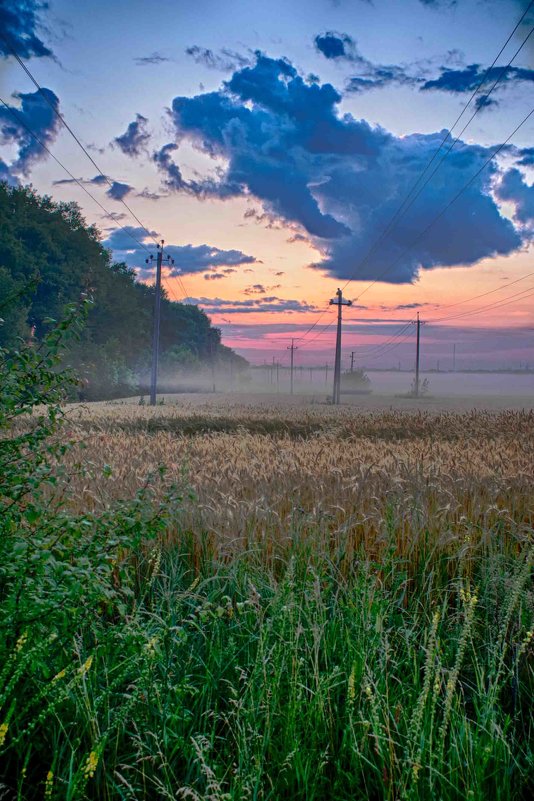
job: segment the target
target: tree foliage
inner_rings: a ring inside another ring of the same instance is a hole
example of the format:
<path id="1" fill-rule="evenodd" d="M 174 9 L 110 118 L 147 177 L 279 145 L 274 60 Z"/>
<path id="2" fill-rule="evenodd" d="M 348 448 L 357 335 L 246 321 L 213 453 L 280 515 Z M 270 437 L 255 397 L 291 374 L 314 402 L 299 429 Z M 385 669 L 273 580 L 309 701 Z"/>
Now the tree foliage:
<path id="1" fill-rule="evenodd" d="M 78 302 L 83 293 L 93 300 L 85 328 L 76 342 L 71 343 L 64 358 L 84 379 L 78 396 L 87 399 L 128 394 L 146 383 L 150 361 L 154 288 L 137 281 L 135 272 L 122 263 L 113 263 L 110 252 L 103 247 L 98 229 L 87 225 L 76 203 L 56 203 L 48 197 L 42 197 L 30 188 L 13 188 L 0 183 L 0 319 L 0 347 L 15 348 L 21 337 L 41 342 L 62 314 L 66 304 Z M 220 344 L 220 330 L 211 326 L 209 318 L 196 306 L 173 302 L 163 293 L 162 305 L 160 351 L 163 363 L 169 371 L 177 371 L 182 366 L 208 362 L 214 357 L 234 361 L 237 367 L 243 366 L 244 360 Z"/>

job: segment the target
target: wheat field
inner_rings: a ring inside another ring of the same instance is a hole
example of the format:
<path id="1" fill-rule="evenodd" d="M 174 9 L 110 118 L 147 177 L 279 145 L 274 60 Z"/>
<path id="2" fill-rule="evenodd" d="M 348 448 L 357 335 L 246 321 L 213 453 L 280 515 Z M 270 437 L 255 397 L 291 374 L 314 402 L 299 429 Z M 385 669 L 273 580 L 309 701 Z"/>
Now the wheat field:
<path id="1" fill-rule="evenodd" d="M 46 491 L 56 505 L 42 577 L 47 593 L 58 566 L 56 551 L 67 525 L 70 532 L 61 551 L 61 583 L 76 577 L 74 598 L 47 609 L 70 636 L 51 640 L 49 624 L 37 621 L 8 648 L 0 678 L 0 706 L 8 710 L 0 726 L 0 753 L 17 798 L 230 801 L 254 800 L 338 801 L 517 800 L 530 797 L 534 762 L 532 713 L 534 621 L 533 559 L 534 412 L 522 411 L 367 410 L 255 399 L 248 402 L 215 397 L 208 400 L 190 399 L 151 408 L 131 402 L 67 406 L 60 436 L 58 474 Z M 26 600 L 15 595 L 15 610 Z"/>

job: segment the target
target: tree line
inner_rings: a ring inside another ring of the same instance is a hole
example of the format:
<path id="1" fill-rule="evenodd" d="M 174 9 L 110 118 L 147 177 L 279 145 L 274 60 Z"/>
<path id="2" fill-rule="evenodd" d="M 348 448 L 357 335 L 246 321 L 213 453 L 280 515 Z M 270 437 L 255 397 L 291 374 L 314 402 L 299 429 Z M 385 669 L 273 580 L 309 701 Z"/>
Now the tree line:
<path id="1" fill-rule="evenodd" d="M 136 272 L 123 263 L 114 262 L 111 253 L 103 246 L 98 228 L 87 225 L 77 203 L 56 202 L 47 196 L 40 196 L 30 187 L 11 187 L 2 182 L 0 192 L 0 347 L 14 348 L 21 339 L 39 343 L 63 313 L 65 307 L 87 295 L 92 301 L 86 325 L 77 341 L 70 344 L 65 360 L 80 376 L 79 399 L 88 400 L 134 394 L 146 389 L 150 364 L 154 292 L 154 287 L 137 281 Z M 163 290 L 160 335 L 160 360 L 162 377 L 179 379 L 180 373 L 223 362 L 239 371 L 247 366 L 247 362 L 221 343 L 221 333 L 198 306 L 172 302 Z"/>

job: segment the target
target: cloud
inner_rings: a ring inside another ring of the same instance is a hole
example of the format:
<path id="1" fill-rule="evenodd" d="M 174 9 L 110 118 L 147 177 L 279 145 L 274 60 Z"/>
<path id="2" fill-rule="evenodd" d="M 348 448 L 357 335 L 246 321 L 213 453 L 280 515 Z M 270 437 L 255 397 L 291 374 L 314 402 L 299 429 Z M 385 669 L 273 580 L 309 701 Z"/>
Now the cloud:
<path id="1" fill-rule="evenodd" d="M 173 59 L 164 56 L 157 52 L 153 52 L 151 55 L 142 57 L 134 57 L 133 61 L 135 62 L 137 66 L 143 66 L 156 65 L 167 62 L 173 61 Z"/>
<path id="2" fill-rule="evenodd" d="M 165 254 L 171 257 L 175 263 L 172 268 L 167 269 L 167 273 L 170 277 L 187 274 L 201 273 L 214 268 L 225 267 L 235 267 L 246 264 L 255 263 L 255 258 L 235 249 L 225 250 L 204 244 L 195 246 L 190 244 L 186 245 L 169 245 L 165 244 Z M 153 274 L 154 266 L 146 267 L 147 248 L 155 253 L 155 247 L 152 237 L 158 238 L 157 232 L 151 231 L 149 236 L 144 228 L 132 226 L 127 226 L 112 230 L 103 242 L 104 246 L 113 252 L 113 258 L 117 261 L 125 261 L 128 266 L 137 270 L 142 277 L 148 277 Z M 139 246 L 135 240 L 139 241 Z"/>
<path id="3" fill-rule="evenodd" d="M 218 298 L 211 298 L 201 297 L 188 299 L 194 304 L 201 305 L 204 311 L 208 314 L 222 314 L 226 315 L 237 314 L 262 313 L 270 313 L 283 312 L 287 313 L 316 311 L 317 307 L 304 301 L 289 299 L 282 299 L 275 296 L 272 296 L 260 299 L 240 300 L 230 300 Z"/>
<path id="4" fill-rule="evenodd" d="M 521 166 L 534 166 L 534 147 L 530 148 L 525 148 L 520 150 L 519 153 L 520 159 L 517 163 Z"/>
<path id="5" fill-rule="evenodd" d="M 193 58 L 195 62 L 208 68 L 225 72 L 229 72 L 245 66 L 250 63 L 250 58 L 245 57 L 238 53 L 227 48 L 223 48 L 217 53 L 208 48 L 203 48 L 197 45 L 193 45 L 185 49 L 186 54 Z"/>
<path id="6" fill-rule="evenodd" d="M 54 110 L 59 110 L 59 99 L 52 90 L 43 87 L 42 92 L 37 91 L 33 93 L 17 93 L 12 96 L 21 102 L 19 106 L 0 107 L 0 144 L 16 144 L 18 148 L 18 158 L 10 166 L 10 170 L 16 173 L 28 174 L 32 164 L 47 157 L 47 153 L 28 131 L 33 131 L 43 144 L 50 145 L 55 139 L 59 126 L 59 119 Z"/>
<path id="7" fill-rule="evenodd" d="M 129 124 L 125 133 L 113 139 L 113 141 L 125 155 L 132 157 L 136 157 L 145 152 L 148 143 L 150 139 L 150 135 L 147 130 L 148 119 L 140 114 L 136 114 L 136 119 Z"/>
<path id="8" fill-rule="evenodd" d="M 350 93 L 359 93 L 391 85 L 416 85 L 420 79 L 416 74 L 411 74 L 409 68 L 397 65 L 385 65 L 375 64 L 361 55 L 358 49 L 356 41 L 347 34 L 330 31 L 315 37 L 314 42 L 316 49 L 329 60 L 347 62 L 357 69 L 358 74 L 347 81 L 346 91 Z"/>
<path id="9" fill-rule="evenodd" d="M 265 294 L 281 287 L 281 284 L 278 284 L 269 286 L 265 286 L 262 284 L 255 284 L 245 288 L 243 291 L 245 295 Z"/>
<path id="10" fill-rule="evenodd" d="M 132 191 L 133 187 L 128 184 L 116 181 L 112 181 L 111 185 L 107 191 L 106 190 L 106 195 L 110 198 L 114 200 L 120 201 L 127 195 Z"/>
<path id="11" fill-rule="evenodd" d="M 39 26 L 39 14 L 48 9 L 48 3 L 37 0 L 0 0 L 0 29 L 15 51 L 21 58 L 40 57 L 52 57 L 52 52 L 44 43 L 36 31 Z M 11 56 L 11 51 L 0 37 L 0 55 L 7 57 Z"/>
<path id="12" fill-rule="evenodd" d="M 312 266 L 340 279 L 373 280 L 395 261 L 385 280 L 394 283 L 413 282 L 422 269 L 474 264 L 484 258 L 511 253 L 522 245 L 523 233 L 501 214 L 492 193 L 492 184 L 501 172 L 494 161 L 476 177 L 462 195 L 413 248 L 405 253 L 417 236 L 482 167 L 492 150 L 460 141 L 448 156 L 446 168 L 438 170 L 419 198 L 391 230 L 386 242 L 361 265 L 365 256 L 386 227 L 443 140 L 444 131 L 400 137 L 337 110 L 342 96 L 329 84 L 308 83 L 286 59 L 272 59 L 257 52 L 255 65 L 238 71 L 216 91 L 189 97 L 176 97 L 172 103 L 172 117 L 176 132 L 176 144 L 184 140 L 225 164 L 217 178 L 185 183 L 179 168 L 175 186 L 200 198 L 240 195 L 261 202 L 264 210 L 294 230 L 298 227 L 323 258 Z"/>
<path id="13" fill-rule="evenodd" d="M 17 177 L 11 173 L 9 166 L 0 158 L 0 182 L 5 182 L 10 186 L 14 187 L 19 185 L 19 181 Z"/>
<path id="14" fill-rule="evenodd" d="M 499 198 L 504 201 L 511 202 L 515 206 L 514 218 L 520 225 L 525 227 L 530 234 L 530 236 L 534 236 L 534 185 L 527 185 L 522 174 L 518 169 L 513 168 L 509 170 L 504 174 L 500 183 L 496 189 L 496 193 Z"/>
<path id="15" fill-rule="evenodd" d="M 451 69 L 443 66 L 438 77 L 424 82 L 420 87 L 420 91 L 443 91 L 454 94 L 472 93 L 481 83 L 489 88 L 499 79 L 499 87 L 509 84 L 534 83 L 534 70 L 510 66 L 496 66 L 486 70 L 482 65 L 474 63 L 462 69 Z"/>
<path id="16" fill-rule="evenodd" d="M 53 181 L 53 185 L 65 185 L 79 183 L 88 185 L 105 186 L 109 187 L 106 191 L 106 195 L 111 199 L 120 201 L 134 189 L 131 185 L 117 181 L 111 181 L 111 186 L 109 183 L 110 179 L 103 175 L 99 174 L 90 179 L 86 179 L 80 178 L 76 180 L 71 178 L 65 179 L 61 179 Z"/>
<path id="17" fill-rule="evenodd" d="M 226 277 L 224 273 L 212 272 L 214 273 L 207 273 L 203 276 L 205 280 L 218 280 L 223 279 Z"/>

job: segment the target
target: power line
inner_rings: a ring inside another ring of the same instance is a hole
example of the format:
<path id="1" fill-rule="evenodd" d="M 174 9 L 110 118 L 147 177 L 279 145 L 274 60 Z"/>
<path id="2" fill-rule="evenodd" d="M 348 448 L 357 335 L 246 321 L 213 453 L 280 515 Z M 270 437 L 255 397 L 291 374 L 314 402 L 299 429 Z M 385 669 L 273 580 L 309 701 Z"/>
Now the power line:
<path id="1" fill-rule="evenodd" d="M 508 143 L 517 132 L 528 120 L 534 113 L 534 107 L 516 127 L 503 143 L 499 145 L 477 171 L 461 189 L 431 221 L 402 253 L 365 289 L 360 293 L 359 298 L 363 294 L 375 283 L 380 280 L 409 253 L 412 248 L 422 239 L 435 224 L 461 196 L 471 185 L 475 180 Z"/>
<path id="2" fill-rule="evenodd" d="M 449 129 L 436 150 L 410 189 L 408 193 L 384 230 L 376 240 L 360 263 L 356 266 L 355 270 L 361 267 L 367 260 L 400 217 L 415 200 L 435 173 L 448 154 L 456 144 L 463 133 L 479 111 L 481 107 L 477 107 L 474 113 L 430 176 L 410 203 L 406 205 L 418 185 L 432 165 L 450 136 L 487 79 L 499 58 L 534 4 L 534 0 L 531 0 L 528 6 L 516 24 L 491 64 L 487 69 L 460 113 L 453 124 Z M 490 95 L 505 74 L 507 69 L 518 54 L 534 30 L 532 28 L 528 35 L 507 65 L 503 69 L 486 97 Z M 314 323 L 299 339 L 303 339 L 315 327 L 327 311 L 323 311 Z M 359 294 L 358 298 L 386 274 L 385 271 Z M 354 278 L 349 278 L 343 287 L 344 290 Z"/>
<path id="3" fill-rule="evenodd" d="M 501 301 L 497 301 L 474 310 L 472 310 L 440 318 L 435 318 L 427 322 L 433 323 L 444 322 L 444 321 L 477 315 L 485 311 L 502 307 L 509 305 L 518 299 L 523 300 L 533 295 L 534 293 L 534 288 L 529 288 L 513 295 L 508 296 Z"/>
<path id="4" fill-rule="evenodd" d="M 0 97 L 0 101 L 7 110 L 16 121 L 18 125 L 21 125 L 48 154 L 65 172 L 104 212 L 107 216 L 121 228 L 134 242 L 149 253 L 147 246 L 135 237 L 128 228 L 120 224 L 113 213 L 108 211 L 103 205 L 87 188 L 84 184 L 71 173 L 68 169 L 51 151 L 25 122 L 15 110 L 10 106 Z"/>
<path id="5" fill-rule="evenodd" d="M 37 89 L 40 94 L 48 105 L 70 134 L 100 175 L 106 182 L 111 189 L 114 183 L 100 168 L 94 159 L 82 143 L 79 138 L 69 125 L 63 116 L 50 100 L 46 93 L 30 70 L 20 57 L 10 42 L 4 34 L 0 34 L 1 37 L 14 57 Z M 157 245 L 157 240 L 150 230 L 143 223 L 123 198 L 118 198 L 119 202 L 124 206 L 132 217 L 153 241 Z M 93 197 L 85 188 L 82 183 L 71 174 L 66 168 L 61 165 L 71 177 L 79 185 L 92 197 Z M 184 299 L 189 297 L 182 280 L 181 277 L 178 277 L 181 289 L 184 294 Z M 148 250 L 145 244 L 140 242 L 135 236 L 128 232 L 133 239 L 146 250 Z M 173 293 L 167 284 L 164 277 L 164 282 L 172 297 Z M 113 215 L 106 211 L 107 215 L 114 219 Z M 48 149 L 40 142 L 41 145 L 52 155 Z M 125 227 L 121 225 L 122 230 L 128 231 Z M 94 197 L 93 199 L 103 208 L 103 207 Z M 9 107 L 4 103 L 8 109 Z M 178 302 L 177 298 L 174 299 Z"/>
<path id="6" fill-rule="evenodd" d="M 30 70 L 20 57 L 9 40 L 5 36 L 4 34 L 0 34 L 1 37 L 6 44 L 11 53 L 37 89 L 47 104 L 62 123 L 95 168 L 101 177 L 106 181 L 110 188 L 112 188 L 113 183 L 105 173 L 100 168 L 94 159 L 68 124 L 63 116 L 50 100 L 47 95 Z M 145 230 L 150 238 L 157 244 L 157 240 L 149 230 L 135 214 L 124 200 L 121 197 L 119 200 L 138 224 Z"/>
<path id="7" fill-rule="evenodd" d="M 516 284 L 530 277 L 534 276 L 534 272 L 532 272 L 515 280 L 506 284 L 506 286 L 496 288 L 474 296 L 469 297 L 451 304 L 440 306 L 440 310 L 454 307 L 485 296 L 507 289 L 511 286 Z"/>
<path id="8" fill-rule="evenodd" d="M 366 255 L 358 265 L 356 269 L 360 268 L 366 263 L 381 241 L 396 223 L 413 204 L 430 181 L 462 136 L 482 107 L 478 105 L 471 117 L 452 143 L 432 172 L 410 201 L 410 197 L 427 171 L 431 166 L 459 121 L 486 80 L 499 57 L 526 15 L 529 9 L 526 10 L 491 65 L 486 71 L 481 81 L 476 88 L 453 125 L 447 132 L 437 149 L 409 191 L 406 197 L 382 233 L 368 251 Z M 533 27 L 509 61 L 502 69 L 499 75 L 485 97 L 489 98 L 492 93 L 503 78 L 511 64 L 525 45 L 534 31 Z M 359 295 L 358 299 L 381 278 L 374 279 Z M 349 278 L 344 287 L 345 288 L 354 278 Z M 534 4 L 534 0 L 531 0 L 529 8 Z"/>

